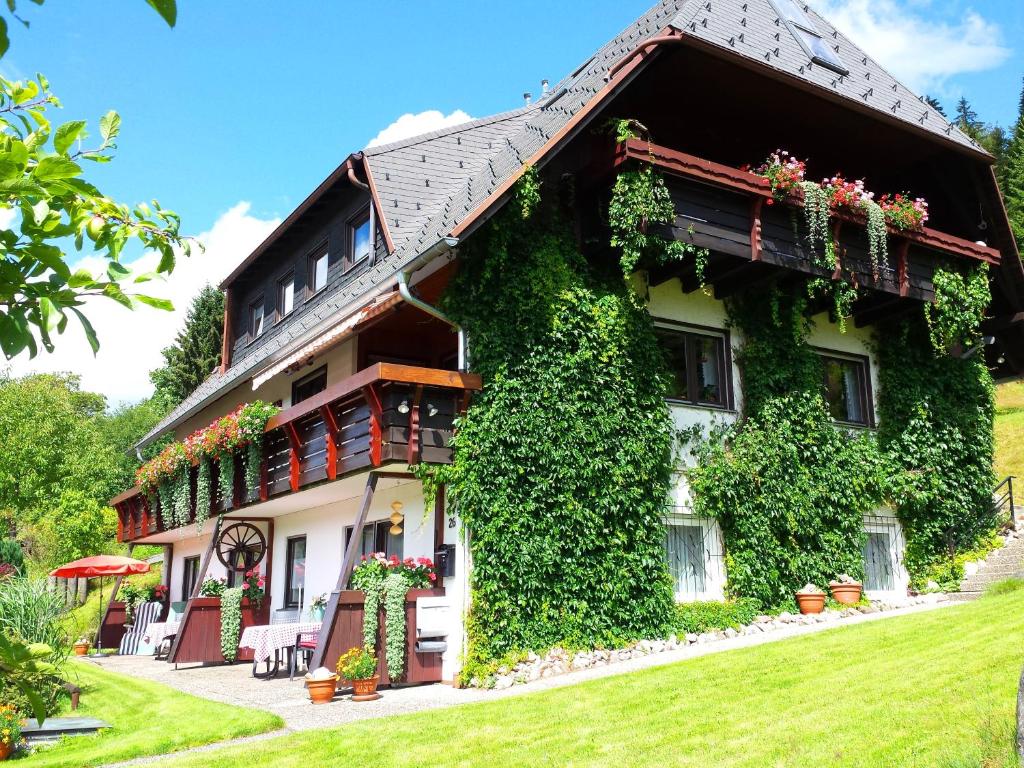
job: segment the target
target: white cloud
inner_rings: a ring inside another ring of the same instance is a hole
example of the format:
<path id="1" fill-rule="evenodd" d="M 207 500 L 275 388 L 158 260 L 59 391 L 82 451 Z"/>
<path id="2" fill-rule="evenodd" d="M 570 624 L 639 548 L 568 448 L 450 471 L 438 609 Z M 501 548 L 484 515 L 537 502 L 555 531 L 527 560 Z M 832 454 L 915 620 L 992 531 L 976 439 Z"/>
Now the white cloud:
<path id="1" fill-rule="evenodd" d="M 936 19 L 936 12 L 919 2 L 903 3 L 892 0 L 811 0 L 811 4 L 840 30 L 909 87 L 919 93 L 935 93 L 947 95 L 947 81 L 956 75 L 985 71 L 998 67 L 1010 56 L 1011 50 L 1003 45 L 1002 32 L 998 24 L 987 20 L 974 10 L 967 9 L 952 23 Z M 912 10 L 908 5 L 916 5 L 921 11 Z"/>
<path id="2" fill-rule="evenodd" d="M 458 108 L 447 116 L 438 110 L 429 110 L 415 114 L 411 113 L 404 114 L 382 130 L 368 143 L 370 147 L 394 142 L 414 136 L 470 121 L 474 118 Z"/>
<path id="3" fill-rule="evenodd" d="M 164 281 L 154 281 L 137 286 L 140 292 L 172 300 L 175 310 L 171 312 L 140 306 L 131 311 L 109 300 L 98 298 L 88 300 L 85 311 L 96 330 L 102 347 L 94 358 L 76 317 L 70 317 L 67 331 L 55 339 L 55 353 L 42 351 L 33 360 L 22 354 L 10 362 L 12 374 L 18 376 L 35 372 L 71 371 L 81 374 L 83 388 L 106 395 L 110 404 L 141 399 L 152 392 L 147 373 L 162 363 L 160 350 L 171 342 L 182 324 L 191 300 L 207 282 L 215 286 L 279 224 L 279 220 L 266 220 L 250 215 L 250 202 L 240 202 L 220 216 L 209 231 L 196 236 L 206 247 L 205 253 L 195 249 L 191 258 L 178 258 L 174 272 Z M 136 273 L 154 270 L 157 260 L 156 254 L 147 254 L 130 265 Z M 105 269 L 106 259 L 90 256 L 75 264 L 95 273 Z"/>

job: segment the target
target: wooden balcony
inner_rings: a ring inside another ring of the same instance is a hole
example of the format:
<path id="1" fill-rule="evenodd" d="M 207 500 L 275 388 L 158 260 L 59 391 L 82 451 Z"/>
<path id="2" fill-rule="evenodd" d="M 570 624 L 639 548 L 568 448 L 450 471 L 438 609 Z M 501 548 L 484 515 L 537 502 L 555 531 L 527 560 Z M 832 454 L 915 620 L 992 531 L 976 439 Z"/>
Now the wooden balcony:
<path id="1" fill-rule="evenodd" d="M 464 411 L 471 393 L 482 388 L 479 375 L 385 363 L 377 363 L 330 387 L 315 396 L 277 414 L 266 424 L 259 484 L 247 488 L 240 460 L 226 466 L 233 475 L 233 498 L 226 500 L 221 493 L 219 478 L 222 468 L 217 461 L 212 465 L 211 513 L 241 508 L 362 471 L 389 464 L 450 463 L 454 418 Z M 157 503 L 153 504 L 135 487 L 110 501 L 118 513 L 118 540 L 128 542 L 165 531 Z M 195 497 L 197 468 L 191 468 L 192 493 Z M 194 521 L 194 503 L 189 517 Z"/>
<path id="2" fill-rule="evenodd" d="M 934 298 L 933 276 L 936 265 L 952 259 L 999 264 L 1000 251 L 937 230 L 905 231 L 889 227 L 889 263 L 876 271 L 871 263 L 865 217 L 844 210 L 833 215 L 833 232 L 840 264 L 835 273 L 817 266 L 815 254 L 807 242 L 800 195 L 775 205 L 768 181 L 757 175 L 634 138 L 616 146 L 612 155 L 611 170 L 631 161 L 651 163 L 663 172 L 675 206 L 676 219 L 664 234 L 710 250 L 712 257 L 704 277 L 721 299 L 748 285 L 786 270 L 821 277 L 843 276 L 859 289 L 869 289 L 874 296 L 867 309 L 908 303 L 904 300 L 929 301 Z M 700 287 L 693 266 L 670 265 L 652 272 L 652 283 L 679 276 L 687 292 Z M 877 317 L 867 310 L 857 321 Z"/>

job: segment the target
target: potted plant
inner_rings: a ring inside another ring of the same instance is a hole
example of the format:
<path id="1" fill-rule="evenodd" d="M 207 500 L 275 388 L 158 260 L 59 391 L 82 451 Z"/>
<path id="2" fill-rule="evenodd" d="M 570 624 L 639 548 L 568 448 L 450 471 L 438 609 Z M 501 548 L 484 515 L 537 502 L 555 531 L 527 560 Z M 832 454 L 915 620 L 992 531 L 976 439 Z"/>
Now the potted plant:
<path id="1" fill-rule="evenodd" d="M 203 582 L 200 588 L 199 595 L 203 597 L 221 597 L 226 589 L 226 579 L 222 578 L 216 579 L 208 576 Z"/>
<path id="2" fill-rule="evenodd" d="M 833 598 L 839 603 L 846 605 L 855 605 L 860 601 L 862 593 L 862 584 L 852 577 L 846 574 L 840 574 L 835 581 L 829 583 L 829 587 Z"/>
<path id="3" fill-rule="evenodd" d="M 244 580 L 241 585 L 243 592 L 243 597 L 248 598 L 250 605 L 256 608 L 261 607 L 265 596 L 265 579 L 263 575 L 259 573 L 258 568 L 254 568 L 244 573 Z"/>
<path id="4" fill-rule="evenodd" d="M 315 621 L 322 621 L 324 617 L 328 599 L 327 593 L 322 593 L 311 602 L 309 611 L 310 613 L 310 618 Z"/>
<path id="5" fill-rule="evenodd" d="M 13 705 L 0 704 L 0 761 L 6 760 L 20 744 L 22 736 L 20 716 Z"/>
<path id="6" fill-rule="evenodd" d="M 338 676 L 323 666 L 305 675 L 305 682 L 312 704 L 323 704 L 331 702 L 337 688 Z"/>
<path id="7" fill-rule="evenodd" d="M 379 681 L 379 674 L 377 673 L 378 661 L 372 650 L 366 647 L 354 647 L 342 655 L 337 662 L 337 672 L 343 678 L 350 681 L 353 687 L 353 701 L 370 701 L 380 698 L 380 694 L 376 692 Z"/>
<path id="8" fill-rule="evenodd" d="M 812 583 L 808 583 L 794 594 L 801 613 L 807 615 L 821 613 L 824 607 L 826 595 L 825 592 Z"/>
<path id="9" fill-rule="evenodd" d="M 90 641 L 87 636 L 82 636 L 73 644 L 73 651 L 76 656 L 86 656 L 90 648 Z"/>

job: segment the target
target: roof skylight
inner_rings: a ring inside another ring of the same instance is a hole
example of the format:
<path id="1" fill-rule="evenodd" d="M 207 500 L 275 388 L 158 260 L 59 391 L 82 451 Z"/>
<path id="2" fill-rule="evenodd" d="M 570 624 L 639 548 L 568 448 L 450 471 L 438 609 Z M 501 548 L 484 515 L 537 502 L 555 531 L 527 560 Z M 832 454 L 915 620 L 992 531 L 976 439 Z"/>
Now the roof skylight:
<path id="1" fill-rule="evenodd" d="M 822 37 L 798 0 L 770 0 L 774 8 L 785 21 L 794 37 L 798 41 L 812 61 L 835 71 L 843 75 L 849 74 L 849 70 L 844 64 L 838 54 Z"/>

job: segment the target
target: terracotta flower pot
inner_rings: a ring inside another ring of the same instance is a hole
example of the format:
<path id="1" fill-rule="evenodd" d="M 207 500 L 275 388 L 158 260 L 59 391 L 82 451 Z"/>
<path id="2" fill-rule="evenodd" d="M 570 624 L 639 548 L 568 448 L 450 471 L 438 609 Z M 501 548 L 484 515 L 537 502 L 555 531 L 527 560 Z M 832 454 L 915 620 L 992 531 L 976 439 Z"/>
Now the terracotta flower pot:
<path id="1" fill-rule="evenodd" d="M 337 689 L 337 675 L 330 678 L 322 680 L 307 680 L 306 684 L 311 700 L 313 704 L 323 704 L 331 702 Z"/>
<path id="2" fill-rule="evenodd" d="M 821 613 L 824 607 L 826 596 L 824 593 L 817 594 L 813 593 L 795 593 L 797 603 L 801 613 L 806 615 L 811 614 L 817 614 Z"/>
<path id="3" fill-rule="evenodd" d="M 73 647 L 73 651 L 76 656 L 83 656 L 87 655 L 90 647 L 90 643 L 75 643 Z"/>
<path id="4" fill-rule="evenodd" d="M 368 701 L 372 701 L 380 698 L 380 694 L 376 692 L 377 687 L 379 683 L 379 674 L 372 677 L 372 678 L 352 681 L 354 694 L 352 700 L 357 702 Z"/>
<path id="5" fill-rule="evenodd" d="M 15 745 L 3 742 L 0 742 L 0 761 L 5 761 L 12 753 Z"/>
<path id="6" fill-rule="evenodd" d="M 832 582 L 829 585 L 833 599 L 842 604 L 847 605 L 855 605 L 860 601 L 862 592 L 862 585 L 859 583 L 850 583 Z"/>

